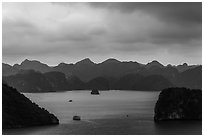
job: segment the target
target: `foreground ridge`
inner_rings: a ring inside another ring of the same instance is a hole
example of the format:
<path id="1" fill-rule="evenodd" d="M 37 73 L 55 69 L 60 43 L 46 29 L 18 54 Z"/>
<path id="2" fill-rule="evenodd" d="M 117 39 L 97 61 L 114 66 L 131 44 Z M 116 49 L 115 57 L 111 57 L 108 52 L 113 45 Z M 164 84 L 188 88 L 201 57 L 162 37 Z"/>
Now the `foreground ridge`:
<path id="1" fill-rule="evenodd" d="M 40 108 L 38 105 L 32 102 L 22 94 L 20 93 L 15 89 L 5 84 L 2 84 L 2 125 L 3 129 L 14 128 L 28 127 L 32 126 L 51 125 L 59 124 L 59 121 L 56 116 L 50 113 L 46 110 L 44 108 Z"/>

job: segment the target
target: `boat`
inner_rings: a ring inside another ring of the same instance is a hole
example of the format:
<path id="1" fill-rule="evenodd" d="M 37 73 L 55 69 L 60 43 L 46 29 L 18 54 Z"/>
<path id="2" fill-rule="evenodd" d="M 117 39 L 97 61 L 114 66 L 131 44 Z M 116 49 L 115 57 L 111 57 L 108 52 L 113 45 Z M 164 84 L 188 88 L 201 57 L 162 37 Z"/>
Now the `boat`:
<path id="1" fill-rule="evenodd" d="M 98 90 L 97 89 L 93 89 L 91 92 L 92 95 L 99 95 L 100 94 Z"/>
<path id="2" fill-rule="evenodd" d="M 81 120 L 80 116 L 75 115 L 74 117 L 73 115 L 73 120 L 81 121 L 79 120 Z"/>
<path id="3" fill-rule="evenodd" d="M 69 100 L 69 102 L 72 102 L 72 100 Z"/>

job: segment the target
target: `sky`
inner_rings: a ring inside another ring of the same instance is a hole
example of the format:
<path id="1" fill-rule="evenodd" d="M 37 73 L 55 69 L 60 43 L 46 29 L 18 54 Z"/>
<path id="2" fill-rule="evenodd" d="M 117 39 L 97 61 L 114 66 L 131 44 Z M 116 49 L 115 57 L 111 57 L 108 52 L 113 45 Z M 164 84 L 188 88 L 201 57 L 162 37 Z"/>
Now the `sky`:
<path id="1" fill-rule="evenodd" d="M 69 63 L 74 63 L 85 58 L 90 58 L 94 63 L 99 63 L 109 58 L 114 58 L 123 61 L 136 61 L 144 64 L 156 60 L 165 65 L 170 64 L 176 65 L 185 63 L 192 64 L 202 64 L 202 2 L 192 3 L 153 3 L 147 2 L 143 3 L 135 2 L 115 2 L 109 3 L 105 2 L 87 3 L 73 3 L 69 2 L 51 3 L 47 2 L 33 3 L 2 3 L 2 61 L 9 64 L 19 63 L 26 59 L 34 60 L 38 60 L 51 66 L 56 65 L 62 62 Z"/>

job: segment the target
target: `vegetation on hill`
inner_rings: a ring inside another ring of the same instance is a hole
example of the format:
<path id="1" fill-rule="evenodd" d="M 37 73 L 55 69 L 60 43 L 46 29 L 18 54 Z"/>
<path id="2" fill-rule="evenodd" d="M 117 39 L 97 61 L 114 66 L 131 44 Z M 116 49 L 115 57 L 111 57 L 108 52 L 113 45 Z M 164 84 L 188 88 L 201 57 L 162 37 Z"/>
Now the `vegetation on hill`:
<path id="1" fill-rule="evenodd" d="M 155 112 L 154 119 L 157 123 L 157 121 L 172 120 L 201 120 L 202 118 L 202 92 L 201 90 L 182 88 L 169 88 L 162 90 L 162 91 L 159 96 L 159 98 L 155 106 Z"/>
<path id="2" fill-rule="evenodd" d="M 33 126 L 50 125 L 55 124 L 59 124 L 59 121 L 56 116 L 53 115 L 43 108 L 41 108 L 36 104 L 32 102 L 22 94 L 20 93 L 15 89 L 5 84 L 2 84 L 2 125 L 3 129 L 12 128 L 16 128 Z"/>

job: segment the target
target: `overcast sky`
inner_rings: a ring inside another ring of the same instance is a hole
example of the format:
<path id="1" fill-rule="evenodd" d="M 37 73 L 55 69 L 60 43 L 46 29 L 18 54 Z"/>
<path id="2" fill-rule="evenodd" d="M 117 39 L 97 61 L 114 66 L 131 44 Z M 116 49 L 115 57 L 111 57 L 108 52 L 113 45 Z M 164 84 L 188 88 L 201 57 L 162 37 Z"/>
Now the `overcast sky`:
<path id="1" fill-rule="evenodd" d="M 190 64 L 202 64 L 202 3 L 134 3 L 3 3 L 2 10 L 2 27 L 3 31 L 2 35 L 3 41 L 2 46 L 3 58 L 3 62 L 11 64 L 18 63 L 25 59 L 37 60 L 50 65 L 56 65 L 61 62 L 70 63 L 78 61 L 84 58 L 89 58 L 96 63 L 101 62 L 109 58 L 115 58 L 122 61 L 136 61 L 140 63 L 146 63 L 153 60 L 157 60 L 165 65 L 170 64 L 182 64 L 186 62 Z"/>

